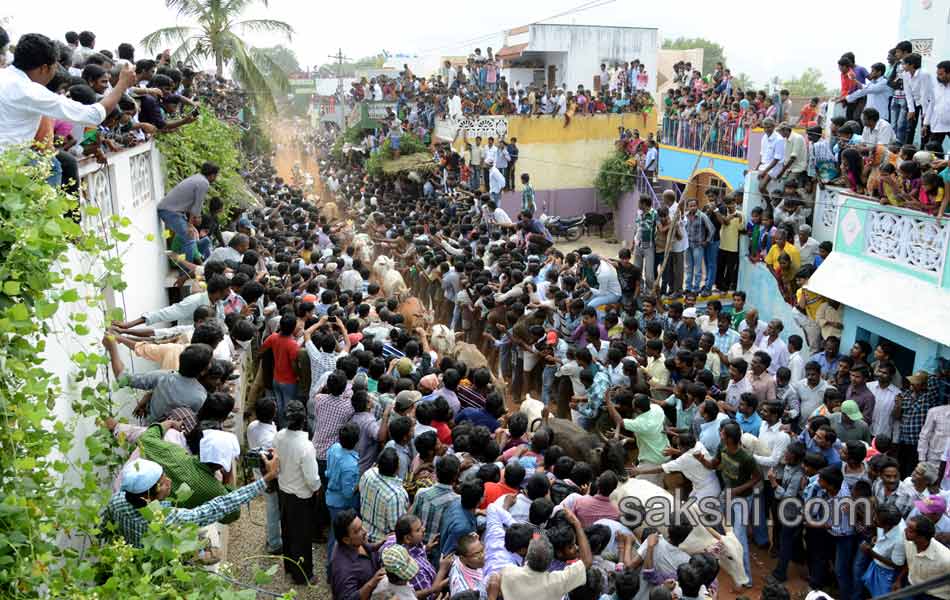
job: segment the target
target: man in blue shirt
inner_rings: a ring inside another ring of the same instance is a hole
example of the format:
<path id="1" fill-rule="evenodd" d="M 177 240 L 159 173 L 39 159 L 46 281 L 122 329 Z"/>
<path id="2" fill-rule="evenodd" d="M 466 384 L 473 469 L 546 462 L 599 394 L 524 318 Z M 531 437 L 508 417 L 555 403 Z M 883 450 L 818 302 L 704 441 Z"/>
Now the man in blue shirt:
<path id="1" fill-rule="evenodd" d="M 757 412 L 758 400 L 754 394 L 750 393 L 743 393 L 740 398 L 738 409 L 735 417 L 743 433 L 751 433 L 757 437 L 759 433 L 762 420 Z"/>
<path id="2" fill-rule="evenodd" d="M 338 513 L 346 509 L 358 510 L 359 504 L 357 489 L 360 475 L 359 460 L 359 455 L 355 448 L 360 438 L 360 429 L 358 423 L 348 422 L 340 429 L 339 442 L 333 444 L 327 452 L 326 485 L 326 502 L 332 523 Z M 328 565 L 332 556 L 336 536 L 331 533 L 328 544 Z"/>
<path id="3" fill-rule="evenodd" d="M 810 360 L 817 362 L 821 367 L 821 374 L 823 378 L 832 378 L 837 370 L 838 363 L 842 357 L 839 353 L 839 346 L 840 342 L 838 338 L 834 336 L 830 336 L 824 340 L 824 351 L 811 356 Z"/>
<path id="4" fill-rule="evenodd" d="M 519 214 L 520 221 L 519 223 L 525 234 L 526 241 L 530 244 L 539 246 L 542 251 L 553 245 L 553 237 L 541 221 L 533 217 L 533 212 L 526 210 Z"/>
<path id="5" fill-rule="evenodd" d="M 463 482 L 458 486 L 459 498 L 455 500 L 447 507 L 442 515 L 439 532 L 440 536 L 440 554 L 444 556 L 455 551 L 459 539 L 464 536 L 476 532 L 477 524 L 475 511 L 481 502 L 484 492 L 484 484 L 479 478 L 473 478 Z"/>

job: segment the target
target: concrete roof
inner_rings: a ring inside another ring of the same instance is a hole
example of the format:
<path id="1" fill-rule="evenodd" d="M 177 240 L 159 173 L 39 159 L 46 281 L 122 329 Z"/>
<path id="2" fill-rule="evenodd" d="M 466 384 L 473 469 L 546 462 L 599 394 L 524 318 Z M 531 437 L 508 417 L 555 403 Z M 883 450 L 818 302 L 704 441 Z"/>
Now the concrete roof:
<path id="1" fill-rule="evenodd" d="M 950 327 L 945 325 L 950 322 L 950 293 L 934 284 L 897 271 L 874 265 L 858 257 L 836 252 L 832 252 L 810 279 L 806 289 L 827 297 L 944 345 L 950 345 Z"/>

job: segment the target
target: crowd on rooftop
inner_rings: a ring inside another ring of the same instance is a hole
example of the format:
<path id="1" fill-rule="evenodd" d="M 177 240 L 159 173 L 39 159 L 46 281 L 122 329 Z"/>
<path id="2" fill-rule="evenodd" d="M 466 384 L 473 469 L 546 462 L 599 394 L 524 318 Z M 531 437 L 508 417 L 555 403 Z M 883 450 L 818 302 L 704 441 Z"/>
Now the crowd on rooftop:
<path id="1" fill-rule="evenodd" d="M 370 178 L 359 156 L 332 157 L 332 134 L 301 132 L 320 160 L 323 198 L 280 179 L 267 156 L 253 157 L 244 175 L 262 203 L 225 219 L 215 212 L 213 157 L 194 175 L 174 184 L 157 209 L 182 250 L 172 259 L 193 291 L 179 302 L 113 323 L 102 339 L 118 383 L 148 392 L 105 426 L 135 451 L 115 481 L 116 491 L 103 511 L 102 533 L 140 547 L 149 532 L 148 502 L 163 502 L 165 524 L 234 522 L 242 504 L 264 494 L 266 506 L 265 550 L 282 557 L 288 579 L 302 585 L 328 581 L 334 598 L 487 598 L 688 600 L 725 593 L 722 572 L 741 590 L 752 585 L 752 545 L 772 550 L 761 598 L 785 600 L 791 563 L 802 563 L 813 598 L 859 599 L 929 580 L 950 568 L 950 443 L 950 371 L 944 361 L 931 373 L 900 368 L 899 348 L 888 340 L 841 349 L 841 305 L 800 290 L 795 293 L 807 337 L 782 335 L 789 323 L 761 317 L 727 269 L 699 269 L 709 243 L 749 235 L 753 256 L 805 280 L 831 250 L 814 247 L 800 223 L 794 243 L 772 213 L 741 215 L 736 196 L 713 193 L 701 212 L 695 198 L 665 195 L 659 208 L 642 202 L 636 245 L 611 257 L 559 249 L 530 205 L 513 220 L 491 197 L 448 176 L 437 186 L 410 175 Z M 132 86 L 133 70 L 122 66 L 113 91 L 85 106 L 46 91 L 60 56 L 50 40 L 32 34 L 17 41 L 13 66 L 0 70 L 0 135 L 28 143 L 45 115 L 98 127 Z M 773 515 L 771 521 L 737 518 L 729 531 L 670 521 L 665 527 L 632 527 L 625 497 L 661 496 L 664 488 L 715 501 L 724 513 Z M 778 518 L 778 506 L 801 509 L 806 499 L 832 507 L 864 498 L 832 522 L 814 515 L 806 522 Z M 691 276 L 664 268 L 665 285 L 645 263 L 661 246 L 694 257 Z M 131 373 L 124 367 L 123 347 L 156 363 L 157 370 Z M 711 271 L 724 298 L 699 304 L 696 294 Z M 258 479 L 235 489 L 237 463 L 252 457 Z M 220 82 L 209 87 L 210 101 L 241 109 L 239 94 L 219 92 Z M 326 572 L 313 563 L 313 542 L 330 541 Z M 240 399 L 231 394 L 236 366 L 253 382 Z M 247 418 L 246 440 L 237 439 L 228 423 Z M 787 170 L 773 144 L 766 167 Z M 925 597 L 950 599 L 950 585 L 927 590 Z M 11 105 L 13 88 L 36 104 Z M 180 86 L 170 91 L 193 100 Z"/>

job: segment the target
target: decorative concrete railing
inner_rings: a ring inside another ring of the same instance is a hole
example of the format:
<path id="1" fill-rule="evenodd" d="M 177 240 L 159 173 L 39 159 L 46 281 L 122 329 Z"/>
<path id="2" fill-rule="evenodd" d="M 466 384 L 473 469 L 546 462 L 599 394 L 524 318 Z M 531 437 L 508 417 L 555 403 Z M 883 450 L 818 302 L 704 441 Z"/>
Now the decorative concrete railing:
<path id="1" fill-rule="evenodd" d="M 941 288 L 950 289 L 950 262 L 947 257 L 950 250 L 950 227 L 945 220 L 938 226 L 934 217 L 919 212 L 891 206 L 882 205 L 875 201 L 843 190 L 837 190 L 834 250 L 861 257 L 878 265 L 898 271 L 932 283 Z M 827 218 L 823 211 L 821 219 Z"/>
<path id="2" fill-rule="evenodd" d="M 464 132 L 471 141 L 480 136 L 484 141 L 491 137 L 496 140 L 505 138 L 508 132 L 508 116 L 497 116 L 487 115 L 485 116 L 464 116 L 460 118 L 445 118 L 436 120 L 434 137 L 446 141 L 451 141 L 457 138 L 461 139 Z"/>

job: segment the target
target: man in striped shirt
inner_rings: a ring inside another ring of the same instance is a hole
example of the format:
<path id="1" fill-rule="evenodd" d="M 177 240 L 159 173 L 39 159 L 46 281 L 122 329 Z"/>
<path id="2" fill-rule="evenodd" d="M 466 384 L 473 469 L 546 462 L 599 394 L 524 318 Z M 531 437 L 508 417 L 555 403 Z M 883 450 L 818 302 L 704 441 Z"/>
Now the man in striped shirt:
<path id="1" fill-rule="evenodd" d="M 397 475 L 399 460 L 395 449 L 387 448 L 379 456 L 377 466 L 366 471 L 361 478 L 359 483 L 360 497 L 360 512 L 366 523 L 369 543 L 374 544 L 384 541 L 389 533 L 395 530 L 396 521 L 408 510 L 408 495 Z"/>
<path id="2" fill-rule="evenodd" d="M 103 512 L 101 528 L 103 532 L 114 532 L 121 535 L 130 546 L 141 547 L 143 537 L 148 530 L 150 519 L 140 511 L 153 501 L 158 501 L 164 510 L 162 514 L 164 525 L 191 523 L 200 527 L 209 525 L 238 510 L 241 505 L 249 502 L 264 491 L 268 483 L 278 477 L 279 463 L 276 450 L 272 450 L 272 459 L 262 455 L 264 476 L 253 483 L 211 500 L 195 508 L 190 509 L 174 508 L 168 498 L 171 492 L 171 481 L 158 463 L 143 459 L 137 459 L 127 464 L 123 469 L 122 487 L 111 499 Z"/>
<path id="3" fill-rule="evenodd" d="M 429 543 L 433 537 L 439 532 L 443 513 L 458 497 L 453 488 L 458 478 L 460 467 L 459 459 L 453 455 L 447 454 L 440 459 L 436 465 L 436 471 L 437 483 L 431 487 L 420 490 L 416 495 L 411 511 L 422 520 L 425 528 L 425 542 Z"/>

